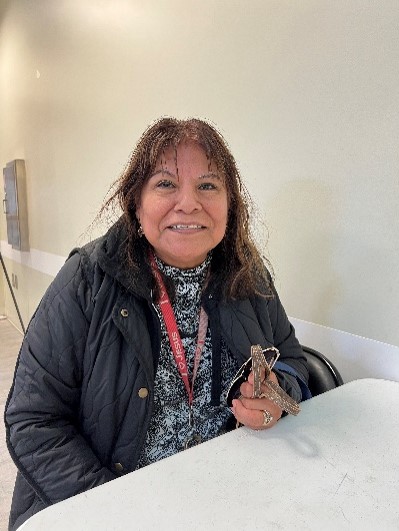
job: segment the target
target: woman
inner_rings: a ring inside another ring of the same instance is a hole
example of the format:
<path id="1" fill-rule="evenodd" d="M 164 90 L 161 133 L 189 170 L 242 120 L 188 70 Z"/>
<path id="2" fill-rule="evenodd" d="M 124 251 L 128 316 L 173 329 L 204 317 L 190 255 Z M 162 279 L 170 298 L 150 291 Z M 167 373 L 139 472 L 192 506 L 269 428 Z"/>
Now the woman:
<path id="1" fill-rule="evenodd" d="M 45 295 L 30 324 L 22 346 L 6 410 L 8 448 L 18 468 L 9 528 L 14 529 L 31 515 L 51 504 L 224 433 L 238 422 L 256 430 L 273 427 L 283 413 L 280 407 L 266 397 L 253 398 L 253 377 L 241 385 L 241 396 L 228 407 L 225 395 L 237 371 L 250 355 L 251 345 L 274 346 L 280 350 L 280 360 L 269 377 L 298 402 L 303 398 L 308 375 L 301 349 L 260 256 L 249 235 L 248 205 L 235 161 L 218 132 L 204 121 L 165 118 L 152 125 L 142 136 L 106 208 L 118 200 L 124 213 L 106 235 L 82 248 L 74 250 Z"/>

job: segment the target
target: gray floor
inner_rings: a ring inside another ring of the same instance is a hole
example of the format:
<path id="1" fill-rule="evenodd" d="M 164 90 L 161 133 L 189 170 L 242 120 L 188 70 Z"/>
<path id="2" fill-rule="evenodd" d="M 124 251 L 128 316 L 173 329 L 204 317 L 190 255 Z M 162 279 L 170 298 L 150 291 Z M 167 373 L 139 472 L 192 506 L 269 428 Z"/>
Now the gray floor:
<path id="1" fill-rule="evenodd" d="M 22 339 L 22 335 L 8 320 L 0 320 L 0 408 L 1 412 L 0 435 L 0 531 L 6 531 L 12 494 L 16 473 L 16 469 L 9 455 L 5 442 L 5 432 L 3 418 L 3 412 L 8 393 L 11 385 L 16 361 Z"/>

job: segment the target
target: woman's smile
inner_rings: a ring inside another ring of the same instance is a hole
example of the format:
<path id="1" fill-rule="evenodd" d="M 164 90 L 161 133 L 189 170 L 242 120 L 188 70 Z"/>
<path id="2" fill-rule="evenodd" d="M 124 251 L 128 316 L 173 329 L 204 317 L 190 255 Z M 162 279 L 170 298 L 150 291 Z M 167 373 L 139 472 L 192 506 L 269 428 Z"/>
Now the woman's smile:
<path id="1" fill-rule="evenodd" d="M 173 224 L 175 225 L 170 225 L 168 228 L 175 231 L 187 232 L 190 231 L 196 231 L 205 229 L 205 227 L 201 225 L 191 224 Z"/>

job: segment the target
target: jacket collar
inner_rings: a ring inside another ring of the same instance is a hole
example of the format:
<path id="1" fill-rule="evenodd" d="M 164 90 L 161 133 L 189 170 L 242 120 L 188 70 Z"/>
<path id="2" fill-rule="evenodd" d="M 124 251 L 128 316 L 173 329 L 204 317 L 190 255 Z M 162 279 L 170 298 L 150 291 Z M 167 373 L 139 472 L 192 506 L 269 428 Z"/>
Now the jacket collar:
<path id="1" fill-rule="evenodd" d="M 102 239 L 98 255 L 98 262 L 101 268 L 109 275 L 114 278 L 127 290 L 139 296 L 151 300 L 152 278 L 150 267 L 145 258 L 145 246 L 139 241 L 135 246 L 135 253 L 139 266 L 137 269 L 133 269 L 128 262 L 128 250 L 129 242 L 126 227 L 121 217 L 109 230 Z"/>
<path id="2" fill-rule="evenodd" d="M 126 290 L 152 302 L 153 278 L 150 265 L 146 257 L 148 245 L 144 238 L 136 241 L 134 251 L 139 267 L 133 270 L 128 261 L 128 248 L 129 244 L 126 226 L 122 216 L 108 231 L 100 240 L 100 244 L 98 252 L 98 262 L 101 268 L 105 272 L 120 283 Z M 211 299 L 214 305 L 221 299 L 222 292 L 220 275 L 214 273 L 211 281 L 206 288 L 204 294 L 204 299 Z M 216 257 L 214 252 L 212 260 L 211 269 Z"/>

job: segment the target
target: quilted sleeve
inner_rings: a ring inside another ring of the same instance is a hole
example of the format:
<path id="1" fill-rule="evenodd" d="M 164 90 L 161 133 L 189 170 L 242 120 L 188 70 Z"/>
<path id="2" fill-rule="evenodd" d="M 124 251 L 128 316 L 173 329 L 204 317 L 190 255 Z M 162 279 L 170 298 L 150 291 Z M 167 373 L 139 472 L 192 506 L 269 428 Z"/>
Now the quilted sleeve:
<path id="1" fill-rule="evenodd" d="M 19 354 L 13 383 L 6 406 L 5 418 L 8 448 L 19 470 L 44 503 L 48 505 L 77 494 L 114 478 L 114 473 L 103 467 L 79 431 L 79 404 L 83 357 L 90 318 L 90 287 L 84 275 L 80 254 L 75 254 L 65 264 L 47 291 L 30 323 Z"/>

